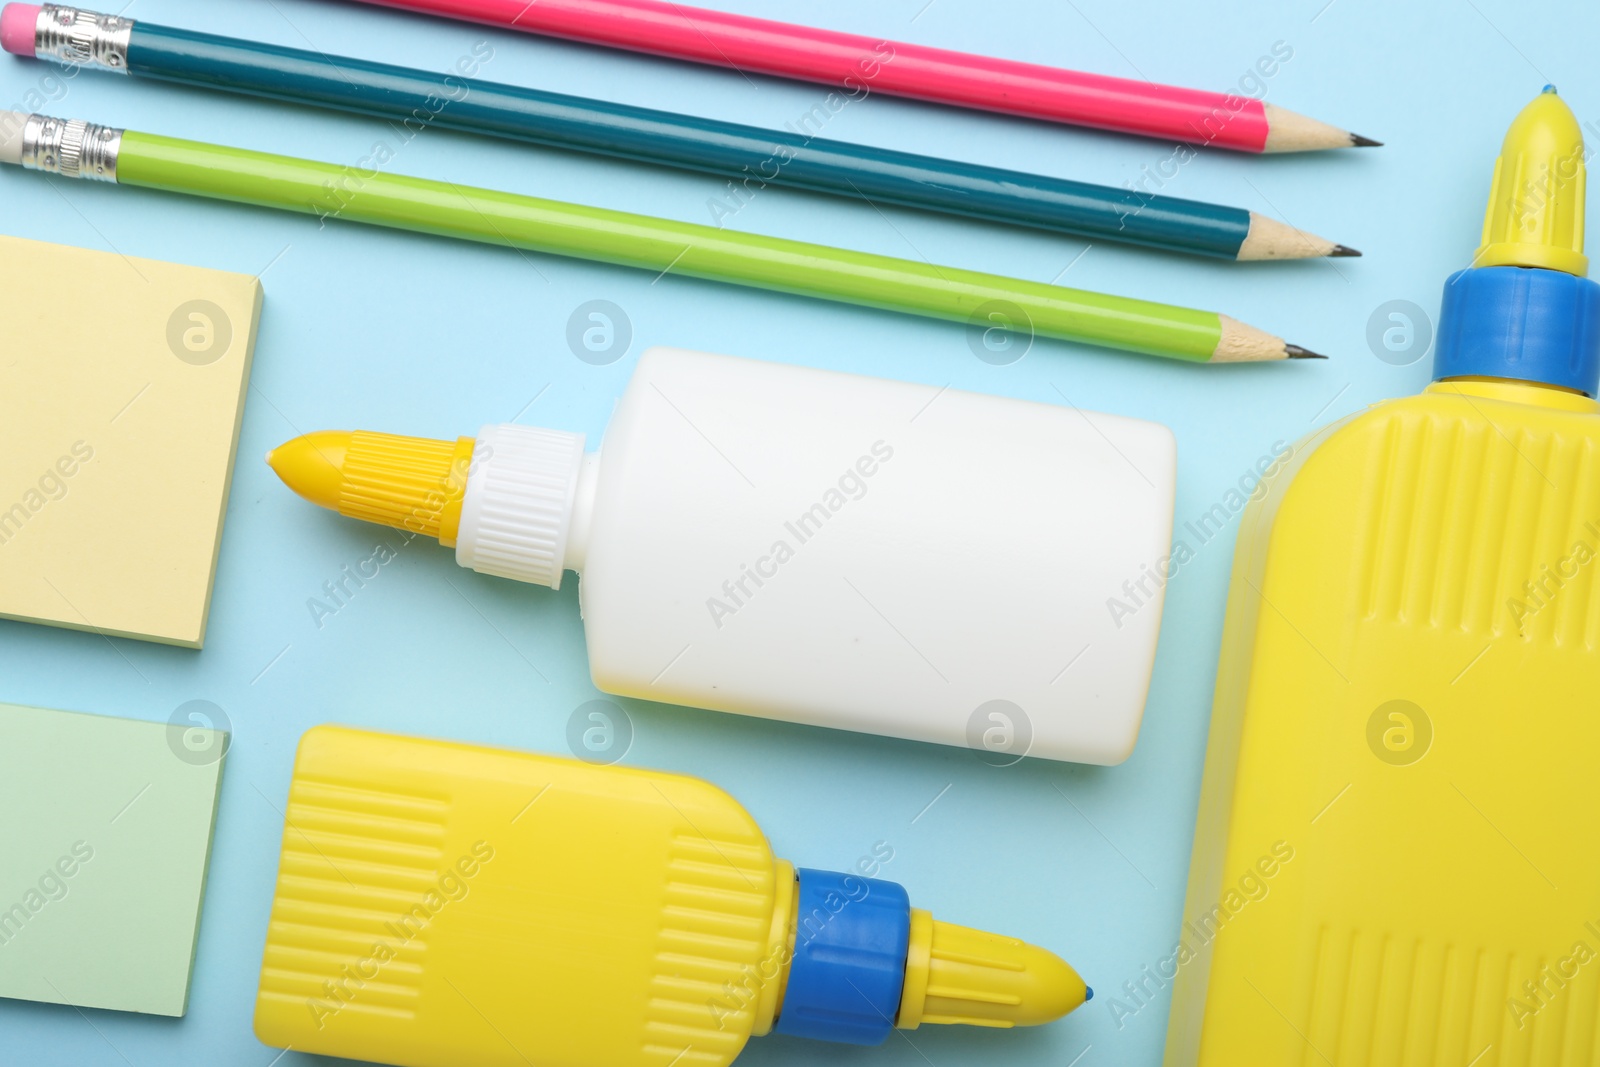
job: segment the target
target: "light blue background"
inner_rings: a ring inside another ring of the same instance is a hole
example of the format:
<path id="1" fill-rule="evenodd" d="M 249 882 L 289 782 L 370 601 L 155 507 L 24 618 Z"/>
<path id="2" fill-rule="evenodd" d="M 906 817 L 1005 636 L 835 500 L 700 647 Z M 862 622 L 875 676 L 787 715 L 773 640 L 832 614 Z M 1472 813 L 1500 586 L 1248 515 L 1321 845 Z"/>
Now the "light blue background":
<path id="1" fill-rule="evenodd" d="M 0 700 L 163 720 L 187 700 L 215 701 L 233 726 L 189 1015 L 181 1021 L 0 1001 L 0 1063 L 38 1065 L 270 1064 L 278 1054 L 252 1037 L 251 1016 L 294 747 L 303 730 L 324 720 L 565 753 L 568 715 L 597 694 L 588 680 L 574 581 L 557 593 L 464 572 L 448 551 L 417 542 L 319 629 L 306 602 L 384 535 L 298 502 L 259 459 L 268 448 L 302 431 L 362 427 L 449 438 L 510 417 L 598 436 L 640 350 L 658 342 L 1060 403 L 1163 421 L 1179 438 L 1178 520 L 1197 518 L 1278 442 L 1427 381 L 1428 360 L 1396 367 L 1368 349 L 1367 320 L 1387 300 L 1413 300 L 1434 315 L 1443 278 L 1471 257 L 1497 144 L 1510 117 L 1550 80 L 1584 120 L 1600 118 L 1599 15 L 1591 4 L 1492 0 L 1215 0 L 1138 5 L 1111 0 L 721 0 L 717 6 L 898 39 L 1206 88 L 1231 87 L 1279 40 L 1294 51 L 1266 87 L 1266 99 L 1388 142 L 1384 149 L 1274 158 L 1202 152 L 1163 191 L 1246 206 L 1365 250 L 1366 259 L 1246 266 L 1199 261 L 777 190 L 764 191 L 730 226 L 1225 311 L 1334 356 L 1329 362 L 1207 369 L 1042 341 L 1010 367 L 978 361 L 961 327 L 638 272 L 123 189 L 0 173 L 0 232 L 262 275 L 267 297 L 204 653 L 0 622 Z M 1121 986 L 1176 943 L 1234 527 L 1230 526 L 1172 580 L 1149 708 L 1136 754 L 1121 768 L 983 764 L 975 753 L 627 701 L 636 736 L 626 763 L 699 774 L 732 791 L 761 821 L 779 854 L 805 865 L 844 869 L 882 840 L 895 851 L 884 871 L 939 917 L 1026 937 L 1068 957 L 1100 993 L 1089 1006 L 1051 1027 L 1006 1033 L 931 1026 L 866 1050 L 771 1037 L 753 1042 L 741 1063 L 963 1064 L 1146 1065 L 1160 1062 L 1166 995 L 1116 1023 L 1111 1008 Z M 772 126 L 799 118 L 824 90 L 336 3 L 302 0 L 136 0 L 133 18 L 442 70 L 486 38 L 496 51 L 483 77 Z M 835 116 L 825 135 L 1117 185 L 1170 156 L 1170 145 L 872 97 Z M 385 123 L 83 73 L 47 111 L 145 130 L 348 163 L 394 136 Z M 429 131 L 400 150 L 390 170 L 706 222 L 720 180 Z M 593 298 L 624 307 L 635 334 L 626 359 L 600 368 L 577 360 L 564 340 L 570 313 Z M 18 107 L 48 68 L 0 58 L 0 106 Z M 282 1067 L 316 1061 L 290 1052 Z"/>

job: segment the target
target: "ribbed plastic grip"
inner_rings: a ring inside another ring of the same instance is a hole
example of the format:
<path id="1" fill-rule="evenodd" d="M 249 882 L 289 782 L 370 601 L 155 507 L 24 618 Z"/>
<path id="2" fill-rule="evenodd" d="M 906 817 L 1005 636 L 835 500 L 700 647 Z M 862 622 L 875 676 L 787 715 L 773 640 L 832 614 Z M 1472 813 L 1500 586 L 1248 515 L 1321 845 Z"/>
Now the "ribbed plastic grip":
<path id="1" fill-rule="evenodd" d="M 910 924 L 910 907 L 905 889 L 895 883 L 840 873 L 801 869 L 797 873 L 797 903 L 793 956 L 774 1032 L 845 1043 L 875 1045 L 883 1042 L 893 1028 L 903 989 Z"/>
<path id="2" fill-rule="evenodd" d="M 337 509 L 343 515 L 439 539 L 444 533 L 444 520 L 453 496 L 459 495 L 466 471 L 452 468 L 461 443 L 357 431 L 353 433 L 343 459 L 343 483 Z"/>
<path id="3" fill-rule="evenodd" d="M 1470 376 L 1516 379 L 1559 386 L 1595 396 L 1600 378 L 1600 286 L 1588 279 L 1553 270 L 1505 266 L 1467 269 L 1450 276 L 1444 288 L 1434 369 L 1434 380 Z"/>
<path id="4" fill-rule="evenodd" d="M 457 562 L 476 571 L 559 589 L 562 576 L 574 498 L 584 453 L 584 435 L 504 424 L 485 426 L 478 435 L 478 463 L 468 481 L 457 544 Z"/>

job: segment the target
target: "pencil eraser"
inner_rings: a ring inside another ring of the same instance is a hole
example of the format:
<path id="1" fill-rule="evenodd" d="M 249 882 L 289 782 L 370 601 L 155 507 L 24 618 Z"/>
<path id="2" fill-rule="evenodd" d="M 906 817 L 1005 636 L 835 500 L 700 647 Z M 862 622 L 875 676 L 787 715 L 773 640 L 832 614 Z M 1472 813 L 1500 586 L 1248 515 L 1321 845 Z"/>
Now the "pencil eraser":
<path id="1" fill-rule="evenodd" d="M 23 130 L 29 116 L 26 112 L 8 111 L 0 111 L 0 164 L 20 165 L 22 161 L 23 137 Z"/>
<path id="2" fill-rule="evenodd" d="M 37 20 L 41 10 L 39 5 L 16 3 L 8 3 L 0 13 L 0 47 L 11 53 L 32 58 L 35 54 L 35 37 Z"/>

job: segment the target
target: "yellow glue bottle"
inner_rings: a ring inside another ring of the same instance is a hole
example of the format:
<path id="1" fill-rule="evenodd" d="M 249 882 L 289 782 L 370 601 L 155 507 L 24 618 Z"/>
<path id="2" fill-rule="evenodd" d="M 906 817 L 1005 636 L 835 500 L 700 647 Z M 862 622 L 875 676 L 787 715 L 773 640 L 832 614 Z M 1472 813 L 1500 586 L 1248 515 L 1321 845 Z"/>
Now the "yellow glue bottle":
<path id="1" fill-rule="evenodd" d="M 1471 265 L 1445 284 L 1433 383 L 1419 396 L 1382 403 L 1311 435 L 1241 519 L 1166 1046 L 1166 1067 L 1429 1065 L 1545 1067 L 1595 1063 L 1600 1041 L 1600 832 L 1594 819 L 1600 752 L 1600 286 L 1587 279 L 1583 247 L 1584 151 L 1578 122 L 1553 89 L 1546 89 L 1513 122 L 1496 165 L 1482 243 Z"/>
<path id="2" fill-rule="evenodd" d="M 876 860 L 849 874 L 797 869 L 775 857 L 756 823 L 729 795 L 696 778 L 322 725 L 301 739 L 286 811 L 284 840 L 256 1007 L 255 1034 L 270 1046 L 410 1067 L 724 1067 L 752 1037 L 776 1032 L 857 1044 L 878 1044 L 893 1030 L 939 1022 L 1004 1027 L 1052 1022 L 1093 996 L 1075 972 L 1055 955 L 1024 942 L 934 920 L 893 883 L 871 877 Z"/>

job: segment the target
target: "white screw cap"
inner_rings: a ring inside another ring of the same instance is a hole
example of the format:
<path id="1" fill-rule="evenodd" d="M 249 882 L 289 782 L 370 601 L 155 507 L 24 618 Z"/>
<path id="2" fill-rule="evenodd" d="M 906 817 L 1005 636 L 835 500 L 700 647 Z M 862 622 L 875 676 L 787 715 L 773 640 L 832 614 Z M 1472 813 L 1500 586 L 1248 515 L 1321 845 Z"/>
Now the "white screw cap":
<path id="1" fill-rule="evenodd" d="M 502 423 L 483 427 L 477 438 L 477 456 L 468 479 L 456 547 L 457 563 L 474 571 L 560 589 L 576 493 L 584 455 L 585 435 Z"/>

